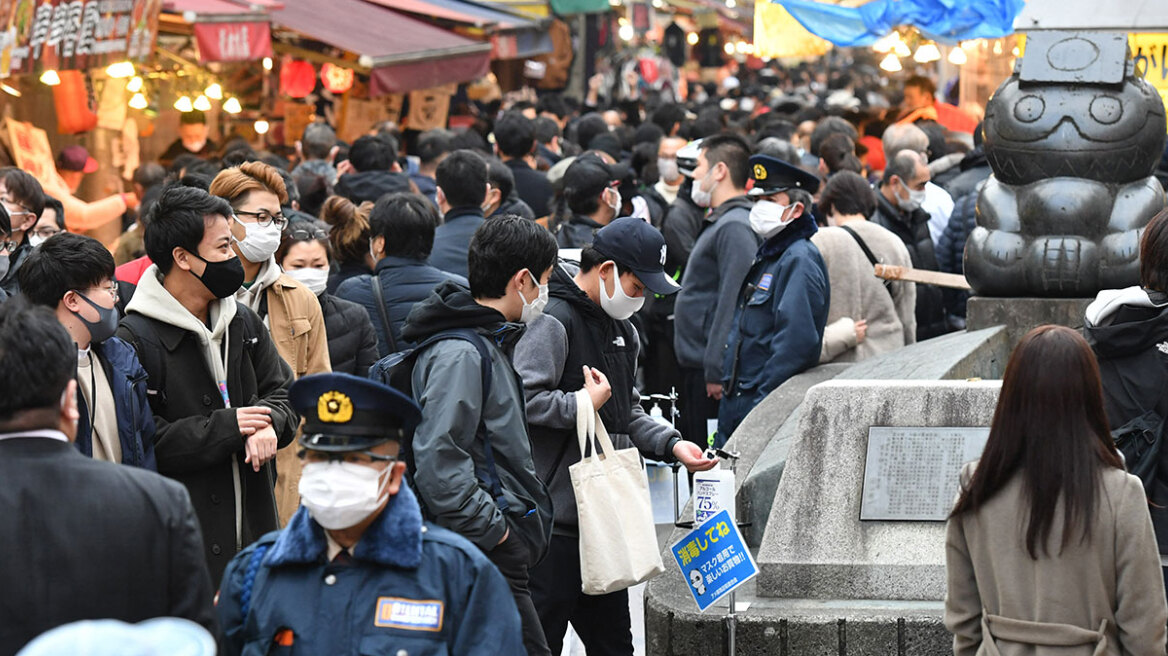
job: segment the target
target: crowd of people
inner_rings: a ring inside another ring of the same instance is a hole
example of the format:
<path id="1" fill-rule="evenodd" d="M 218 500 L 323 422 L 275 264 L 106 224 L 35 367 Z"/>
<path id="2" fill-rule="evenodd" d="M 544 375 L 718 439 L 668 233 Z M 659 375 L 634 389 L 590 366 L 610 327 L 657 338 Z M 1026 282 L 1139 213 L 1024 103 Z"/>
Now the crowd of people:
<path id="1" fill-rule="evenodd" d="M 72 620 L 112 616 L 130 622 L 161 616 L 187 618 L 214 632 L 225 655 L 297 647 L 307 653 L 559 654 L 570 623 L 591 654 L 633 654 L 627 591 L 582 595 L 577 512 L 568 467 L 579 460 L 576 400 L 586 393 L 616 445 L 695 472 L 718 466 L 706 448 L 723 446 L 750 411 L 784 382 L 822 362 L 856 362 L 963 327 L 964 295 L 871 275 L 875 263 L 959 273 L 978 191 L 989 173 L 974 121 L 939 99 L 929 78 L 908 78 L 898 105 L 864 75 L 801 69 L 752 71 L 695 89 L 687 104 L 626 87 L 609 99 L 595 83 L 583 102 L 558 94 L 486 107 L 471 128 L 410 131 L 385 122 L 348 144 L 324 121 L 308 125 L 292 153 L 259 150 L 241 138 L 214 143 L 199 112 L 184 113 L 181 135 L 158 162 L 142 165 L 119 207 L 138 211 L 114 248 L 77 233 L 70 209 L 19 168 L 0 168 L 0 290 L 0 362 L 8 373 L 0 399 L 0 498 L 13 509 L 0 536 L 13 553 L 28 553 L 36 582 L 4 568 L 0 653 L 13 653 L 40 634 Z M 950 524 L 951 551 L 980 526 L 959 518 L 1003 510 L 984 506 L 1021 462 L 1011 445 L 973 478 Z M 968 645 L 976 642 L 982 616 L 975 582 L 952 573 L 951 627 Z M 677 428 L 648 416 L 641 399 L 677 390 L 681 415 Z M 1069 439 L 1097 440 L 1095 472 L 1117 464 L 1095 416 Z M 74 188 L 91 168 L 86 152 L 67 149 L 58 166 Z M 1025 439 L 1000 407 L 990 443 Z M 1050 535 L 1053 510 L 1043 505 L 1027 545 Z M 1095 496 L 1077 489 L 1069 521 L 1093 510 Z M 1127 495 L 1129 483 L 1110 474 L 1095 479 Z M 1034 337 L 1021 351 L 1067 336 L 1053 332 Z M 1011 391 L 1018 353 L 1007 371 L 1003 403 Z"/>

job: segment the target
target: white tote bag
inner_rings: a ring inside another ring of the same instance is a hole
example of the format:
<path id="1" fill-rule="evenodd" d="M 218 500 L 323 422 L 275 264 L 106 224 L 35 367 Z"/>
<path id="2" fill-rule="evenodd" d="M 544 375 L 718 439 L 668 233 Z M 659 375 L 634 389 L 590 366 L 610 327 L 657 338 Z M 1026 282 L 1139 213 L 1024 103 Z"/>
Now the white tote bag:
<path id="1" fill-rule="evenodd" d="M 587 393 L 582 390 L 577 393 L 577 430 L 582 460 L 568 467 L 578 507 L 582 591 L 586 594 L 597 595 L 622 590 L 660 574 L 664 569 L 657 542 L 647 479 L 637 448 L 615 450 L 610 438 Z"/>

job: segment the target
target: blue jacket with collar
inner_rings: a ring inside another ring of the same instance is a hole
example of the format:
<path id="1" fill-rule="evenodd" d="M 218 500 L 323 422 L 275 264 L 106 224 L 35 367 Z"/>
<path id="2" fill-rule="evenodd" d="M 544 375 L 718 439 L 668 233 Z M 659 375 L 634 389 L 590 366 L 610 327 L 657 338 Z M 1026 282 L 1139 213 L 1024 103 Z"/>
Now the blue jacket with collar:
<path id="1" fill-rule="evenodd" d="M 485 221 L 482 209 L 476 206 L 453 208 L 446 213 L 442 224 L 436 228 L 432 251 L 428 261 L 430 265 L 447 272 L 452 273 L 465 279 L 468 275 L 468 253 L 470 241 L 478 227 Z"/>
<path id="2" fill-rule="evenodd" d="M 378 337 L 379 358 L 409 347 L 400 335 L 407 316 L 416 303 L 428 298 L 435 287 L 443 282 L 452 281 L 464 286 L 469 286 L 465 277 L 444 271 L 423 261 L 392 256 L 381 258 L 376 267 L 374 275 L 362 275 L 350 279 L 341 284 L 336 293 L 337 297 L 360 304 L 367 312 Z M 381 286 L 396 349 L 390 348 L 372 286 L 375 278 Z"/>
<path id="3" fill-rule="evenodd" d="M 270 654 L 408 654 L 412 656 L 510 656 L 524 653 L 518 612 L 506 580 L 477 547 L 451 532 L 423 521 L 414 493 L 404 484 L 354 547 L 351 564 L 327 563 L 327 542 L 323 529 L 302 505 L 285 530 L 269 533 L 233 558 L 224 575 L 216 608 L 221 635 L 220 653 L 226 656 Z M 260 562 L 252 562 L 258 548 L 264 548 Z M 250 608 L 244 613 L 244 595 Z"/>
<path id="4" fill-rule="evenodd" d="M 154 452 L 155 425 L 152 411 L 147 399 L 147 373 L 140 363 L 134 349 L 125 341 L 116 337 L 111 337 L 105 341 L 91 346 L 92 352 L 99 361 L 113 395 L 122 455 L 122 463 L 155 471 L 157 467 Z M 78 425 L 75 447 L 84 455 L 92 457 L 92 430 L 90 409 L 86 405 L 83 396 L 78 394 L 78 404 L 81 415 Z"/>
<path id="5" fill-rule="evenodd" d="M 739 296 L 725 354 L 723 383 L 726 393 L 750 395 L 756 404 L 789 378 L 816 365 L 819 359 L 830 301 L 830 291 L 826 266 L 817 248 L 809 239 L 818 230 L 812 217 L 806 213 L 790 226 L 762 244 L 746 278 Z"/>

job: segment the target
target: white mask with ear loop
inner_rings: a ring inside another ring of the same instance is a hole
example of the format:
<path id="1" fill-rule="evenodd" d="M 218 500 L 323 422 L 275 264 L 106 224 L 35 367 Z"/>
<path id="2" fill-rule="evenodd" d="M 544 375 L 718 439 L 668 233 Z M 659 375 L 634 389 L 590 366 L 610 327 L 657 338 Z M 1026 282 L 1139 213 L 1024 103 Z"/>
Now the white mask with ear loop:
<path id="1" fill-rule="evenodd" d="M 534 300 L 529 302 L 520 290 L 520 296 L 523 303 L 520 320 L 521 323 L 528 324 L 534 321 L 541 316 L 548 302 L 549 294 L 549 287 L 545 284 L 539 284 L 533 275 L 528 270 L 528 274 L 539 289 L 538 297 Z"/>
<path id="2" fill-rule="evenodd" d="M 301 502 L 320 526 L 328 530 L 339 530 L 357 525 L 380 507 L 387 495 L 386 488 L 389 481 L 392 466 L 379 470 L 353 463 L 341 462 L 317 462 L 304 465 L 299 486 Z"/>
<path id="3" fill-rule="evenodd" d="M 703 188 L 705 183 L 712 175 L 713 172 L 712 167 L 701 180 L 694 180 L 691 191 L 691 200 L 698 206 L 702 208 L 709 208 L 712 201 L 712 193 L 713 189 L 707 190 Z"/>
<path id="4" fill-rule="evenodd" d="M 617 321 L 627 320 L 644 306 L 645 297 L 634 298 L 627 295 L 624 290 L 615 263 L 610 261 L 606 264 L 613 264 L 612 270 L 614 277 L 612 281 L 614 289 L 614 293 L 610 295 L 607 290 L 604 280 L 600 279 L 600 304 L 605 313 Z"/>

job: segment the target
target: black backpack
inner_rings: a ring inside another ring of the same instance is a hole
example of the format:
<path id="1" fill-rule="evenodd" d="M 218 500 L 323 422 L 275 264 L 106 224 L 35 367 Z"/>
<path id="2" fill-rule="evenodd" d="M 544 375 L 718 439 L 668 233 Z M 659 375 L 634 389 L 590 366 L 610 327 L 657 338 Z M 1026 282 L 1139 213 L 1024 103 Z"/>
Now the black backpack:
<path id="1" fill-rule="evenodd" d="M 1127 471 L 1141 479 L 1146 493 L 1150 494 L 1152 485 L 1155 481 L 1157 468 L 1164 439 L 1165 423 L 1157 409 L 1152 409 L 1113 430 L 1111 435 L 1116 447 L 1122 453 Z"/>
<path id="2" fill-rule="evenodd" d="M 434 334 L 413 348 L 391 353 L 371 366 L 368 375 L 370 379 L 392 387 L 413 399 L 412 375 L 418 356 L 431 345 L 440 341 L 458 339 L 472 344 L 480 355 L 483 398 L 489 398 L 492 381 L 491 361 L 488 347 L 481 336 L 471 329 L 453 329 Z M 476 435 L 483 442 L 486 462 L 486 471 L 475 473 L 490 492 L 501 512 L 506 516 L 511 506 L 503 494 L 495 463 L 491 440 L 481 413 Z M 417 488 L 413 481 L 416 471 L 412 448 L 413 431 L 409 430 L 402 435 L 399 456 L 407 465 L 407 477 L 412 487 Z M 419 499 L 424 515 L 429 515 L 421 498 Z M 374 278 L 375 289 L 379 285 Z M 392 340 L 392 333 L 387 333 Z"/>

